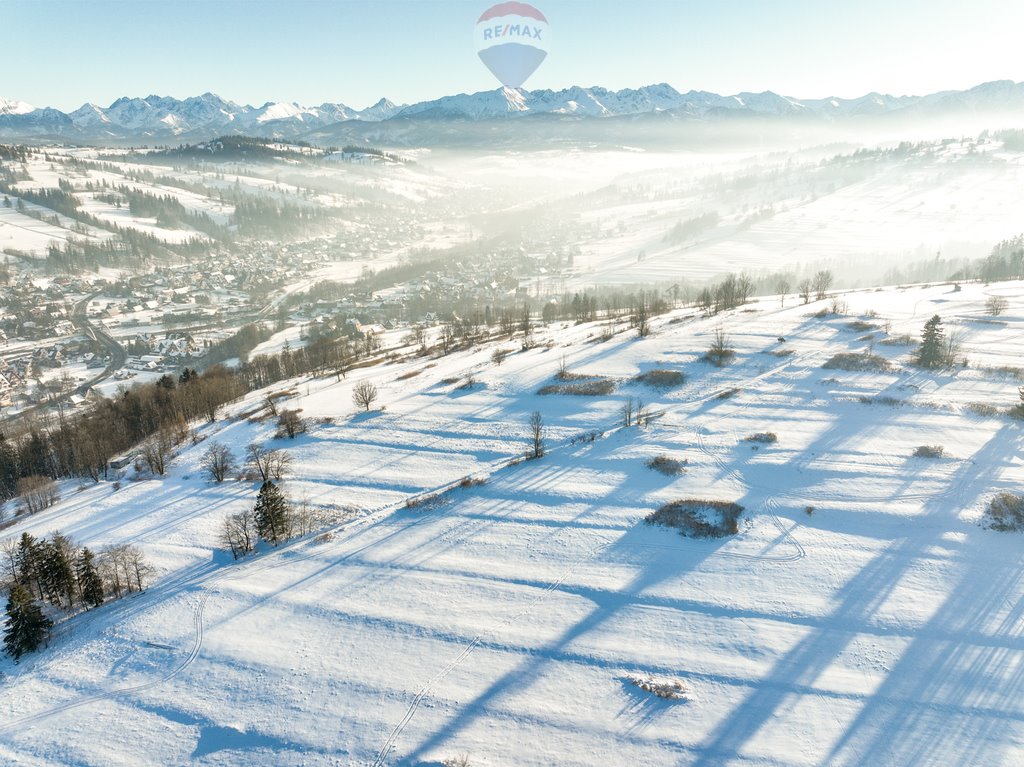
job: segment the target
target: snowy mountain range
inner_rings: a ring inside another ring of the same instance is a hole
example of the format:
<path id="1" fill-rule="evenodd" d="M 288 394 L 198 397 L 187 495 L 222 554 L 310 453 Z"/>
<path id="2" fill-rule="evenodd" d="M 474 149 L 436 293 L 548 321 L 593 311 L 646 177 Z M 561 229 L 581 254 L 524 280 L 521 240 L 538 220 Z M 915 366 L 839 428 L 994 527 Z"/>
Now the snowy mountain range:
<path id="1" fill-rule="evenodd" d="M 181 100 L 169 97 L 120 98 L 106 108 L 89 102 L 69 113 L 0 98 L 0 137 L 7 139 L 59 139 L 76 141 L 149 141 L 208 138 L 218 135 L 239 134 L 286 138 L 314 137 L 344 123 L 372 123 L 434 120 L 481 121 L 544 115 L 553 117 L 596 118 L 666 116 L 671 118 L 709 120 L 731 117 L 799 118 L 831 121 L 866 116 L 1024 110 L 1024 83 L 997 80 L 965 91 L 945 91 L 921 97 L 871 93 L 859 98 L 792 99 L 769 91 L 726 96 L 704 91 L 681 93 L 667 83 L 614 91 L 599 87 L 573 87 L 558 91 L 501 89 L 458 95 L 402 106 L 385 99 L 361 111 L 338 102 L 305 107 L 296 103 L 268 102 L 259 107 L 239 104 L 210 93 Z"/>

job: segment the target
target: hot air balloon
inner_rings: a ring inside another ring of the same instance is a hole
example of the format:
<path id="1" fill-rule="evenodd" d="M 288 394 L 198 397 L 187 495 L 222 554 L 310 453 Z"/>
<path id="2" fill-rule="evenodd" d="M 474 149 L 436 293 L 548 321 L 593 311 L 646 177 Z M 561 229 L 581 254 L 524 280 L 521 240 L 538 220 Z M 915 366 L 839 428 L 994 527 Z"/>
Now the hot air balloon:
<path id="1" fill-rule="evenodd" d="M 547 57 L 549 46 L 549 25 L 544 15 L 533 6 L 520 2 L 504 2 L 493 6 L 483 13 L 476 24 L 475 39 L 478 54 L 485 65 L 504 86 L 519 89 Z"/>

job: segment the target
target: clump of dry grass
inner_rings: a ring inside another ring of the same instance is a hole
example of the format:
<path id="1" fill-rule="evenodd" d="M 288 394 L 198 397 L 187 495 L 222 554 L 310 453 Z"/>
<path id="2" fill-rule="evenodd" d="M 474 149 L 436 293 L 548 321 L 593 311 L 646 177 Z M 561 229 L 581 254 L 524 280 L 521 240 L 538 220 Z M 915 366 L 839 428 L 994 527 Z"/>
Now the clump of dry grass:
<path id="1" fill-rule="evenodd" d="M 882 372 L 887 371 L 892 367 L 887 359 L 876 355 L 848 352 L 844 352 L 835 355 L 824 364 L 822 368 L 858 372 Z"/>
<path id="2" fill-rule="evenodd" d="M 720 538 L 738 534 L 738 520 L 744 508 L 736 503 L 714 500 L 692 499 L 683 499 L 666 504 L 647 516 L 644 521 L 649 525 L 658 525 L 675 528 L 684 536 L 696 538 Z"/>
<path id="3" fill-rule="evenodd" d="M 615 382 L 609 379 L 595 378 L 591 379 L 561 384 L 548 384 L 537 391 L 538 395 L 553 395 L 551 394 L 582 396 L 604 396 L 612 394 L 615 389 Z"/>
<path id="4" fill-rule="evenodd" d="M 646 462 L 646 466 L 667 476 L 675 476 L 683 473 L 688 462 L 686 459 L 681 461 L 663 454 L 654 457 Z"/>
<path id="5" fill-rule="evenodd" d="M 682 372 L 664 369 L 653 369 L 636 376 L 634 379 L 637 383 L 660 389 L 670 389 L 680 386 L 685 383 L 686 377 Z"/>
<path id="6" fill-rule="evenodd" d="M 647 677 L 640 677 L 628 676 L 628 681 L 637 688 L 653 694 L 662 699 L 673 701 L 682 701 L 687 699 L 686 695 L 687 691 L 684 685 L 676 680 L 658 680 Z"/>
<path id="7" fill-rule="evenodd" d="M 763 444 L 772 444 L 778 441 L 777 435 L 773 432 L 760 432 L 748 436 L 743 439 L 744 442 Z"/>
<path id="8" fill-rule="evenodd" d="M 1024 497 L 1007 492 L 1003 492 L 992 498 L 985 513 L 990 528 L 1002 532 L 1015 532 L 1024 531 Z"/>

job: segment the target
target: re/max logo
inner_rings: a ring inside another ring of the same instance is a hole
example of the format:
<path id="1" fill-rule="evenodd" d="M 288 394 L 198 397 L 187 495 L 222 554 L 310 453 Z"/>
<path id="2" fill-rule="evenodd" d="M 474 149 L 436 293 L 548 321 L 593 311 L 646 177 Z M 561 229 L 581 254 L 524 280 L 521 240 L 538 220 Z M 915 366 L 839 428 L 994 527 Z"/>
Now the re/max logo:
<path id="1" fill-rule="evenodd" d="M 483 40 L 490 40 L 508 37 L 525 37 L 536 40 L 541 40 L 542 33 L 542 29 L 526 25 L 514 24 L 506 24 L 485 28 L 483 31 Z"/>

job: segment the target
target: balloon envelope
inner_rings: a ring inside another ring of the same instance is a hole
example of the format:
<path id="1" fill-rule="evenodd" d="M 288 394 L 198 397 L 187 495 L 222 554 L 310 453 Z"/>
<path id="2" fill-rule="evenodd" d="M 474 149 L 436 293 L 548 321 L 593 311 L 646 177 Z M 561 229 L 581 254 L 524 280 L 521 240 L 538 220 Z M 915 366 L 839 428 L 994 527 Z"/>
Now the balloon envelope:
<path id="1" fill-rule="evenodd" d="M 503 85 L 512 88 L 520 88 L 546 58 L 548 52 L 550 28 L 544 15 L 531 5 L 519 2 L 503 2 L 492 7 L 483 13 L 477 23 L 474 37 L 478 54 L 483 62 Z"/>

